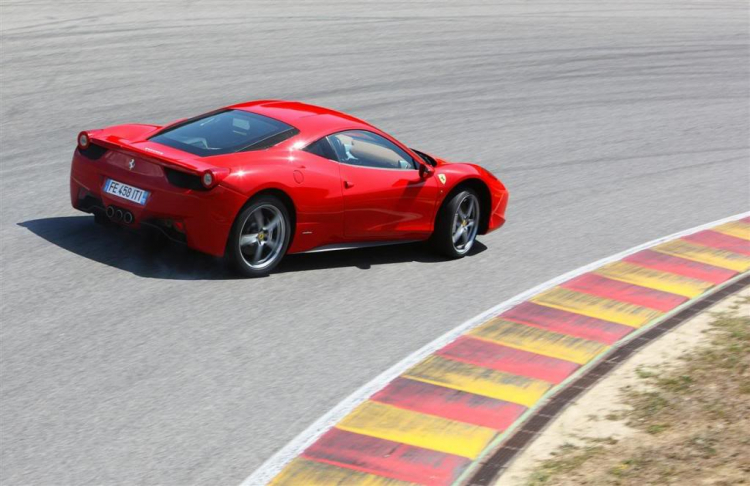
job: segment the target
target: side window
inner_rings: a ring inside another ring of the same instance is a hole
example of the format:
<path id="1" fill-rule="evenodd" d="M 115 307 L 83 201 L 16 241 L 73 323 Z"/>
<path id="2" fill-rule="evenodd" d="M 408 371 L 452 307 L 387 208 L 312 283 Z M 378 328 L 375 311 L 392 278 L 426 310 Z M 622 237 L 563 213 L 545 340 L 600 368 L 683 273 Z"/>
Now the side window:
<path id="1" fill-rule="evenodd" d="M 410 170 L 416 169 L 416 163 L 409 154 L 388 140 L 374 133 L 361 130 L 352 130 L 334 134 L 327 137 L 340 162 L 351 165 L 385 169 Z"/>
<path id="2" fill-rule="evenodd" d="M 315 142 L 312 143 L 303 149 L 305 151 L 321 157 L 337 161 L 336 155 L 334 153 L 327 139 L 325 137 Z"/>

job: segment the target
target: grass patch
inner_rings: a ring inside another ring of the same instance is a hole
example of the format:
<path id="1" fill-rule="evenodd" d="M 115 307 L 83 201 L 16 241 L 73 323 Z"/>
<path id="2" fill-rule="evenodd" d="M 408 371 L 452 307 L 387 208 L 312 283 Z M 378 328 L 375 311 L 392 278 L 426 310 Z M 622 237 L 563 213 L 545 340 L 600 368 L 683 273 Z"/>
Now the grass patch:
<path id="1" fill-rule="evenodd" d="M 533 473 L 529 481 L 529 486 L 538 486 L 546 484 L 552 478 L 558 476 L 574 471 L 587 461 L 592 457 L 600 453 L 603 449 L 602 445 L 580 447 L 572 444 L 564 444 L 552 459 L 545 461 L 539 469 Z"/>
<path id="2" fill-rule="evenodd" d="M 607 420 L 614 421 L 618 421 L 622 420 L 624 416 L 622 412 L 612 412 L 605 415 L 605 419 Z"/>
<path id="3" fill-rule="evenodd" d="M 644 379 L 658 377 L 658 373 L 654 371 L 650 370 L 648 370 L 644 367 L 642 366 L 638 366 L 635 371 L 636 374 L 639 378 Z"/>
<path id="4" fill-rule="evenodd" d="M 646 429 L 646 432 L 652 435 L 656 435 L 666 430 L 671 426 L 668 424 L 651 424 L 653 425 L 649 425 Z"/>

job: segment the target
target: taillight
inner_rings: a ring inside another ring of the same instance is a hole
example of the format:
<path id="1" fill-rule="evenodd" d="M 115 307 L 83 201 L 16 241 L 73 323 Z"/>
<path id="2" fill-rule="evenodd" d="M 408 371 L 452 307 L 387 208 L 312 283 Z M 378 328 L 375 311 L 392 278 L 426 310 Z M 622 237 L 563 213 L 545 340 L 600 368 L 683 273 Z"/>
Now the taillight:
<path id="1" fill-rule="evenodd" d="M 230 171 L 228 168 L 218 167 L 219 168 L 214 168 L 204 171 L 201 176 L 201 183 L 206 189 L 210 189 L 216 186 L 218 183 L 229 175 Z"/>
<path id="2" fill-rule="evenodd" d="M 209 188 L 213 187 L 214 182 L 214 178 L 212 173 L 209 171 L 205 171 L 202 176 L 201 181 L 204 186 L 204 187 Z"/>
<path id="3" fill-rule="evenodd" d="M 84 150 L 88 148 L 90 145 L 90 138 L 87 132 L 83 131 L 84 132 L 80 132 L 77 138 L 77 142 L 80 149 Z"/>

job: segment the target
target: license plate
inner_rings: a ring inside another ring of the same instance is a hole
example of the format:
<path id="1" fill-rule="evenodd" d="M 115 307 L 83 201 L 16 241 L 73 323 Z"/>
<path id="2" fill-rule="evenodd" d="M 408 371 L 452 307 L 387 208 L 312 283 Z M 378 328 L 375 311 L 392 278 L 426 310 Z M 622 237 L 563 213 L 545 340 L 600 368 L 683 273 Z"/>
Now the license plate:
<path id="1" fill-rule="evenodd" d="M 104 188 L 105 193 L 117 196 L 140 205 L 145 205 L 149 192 L 111 179 L 107 179 Z"/>

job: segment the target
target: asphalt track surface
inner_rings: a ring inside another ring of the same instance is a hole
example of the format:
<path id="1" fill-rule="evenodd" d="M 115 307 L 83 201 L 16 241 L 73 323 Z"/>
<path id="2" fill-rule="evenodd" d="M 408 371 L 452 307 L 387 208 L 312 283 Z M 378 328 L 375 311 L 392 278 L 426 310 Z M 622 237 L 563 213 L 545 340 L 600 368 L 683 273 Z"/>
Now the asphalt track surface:
<path id="1" fill-rule="evenodd" d="M 746 1 L 639 2 L 590 0 L 575 2 L 419 3 L 297 2 L 1 2 L 2 41 L 0 162 L 2 269 L 0 482 L 4 484 L 230 484 L 239 482 L 316 419 L 378 373 L 473 315 L 556 275 L 652 239 L 747 210 L 750 204 L 748 15 Z M 130 233 L 102 229 L 68 205 L 68 170 L 77 131 L 126 122 L 164 122 L 256 97 L 297 99 L 340 109 L 364 118 L 418 148 L 452 159 L 476 161 L 501 176 L 511 192 L 507 226 L 483 238 L 472 256 L 460 261 L 442 261 L 417 246 L 293 256 L 267 279 L 237 280 L 211 258 L 176 249 L 151 254 Z"/>

